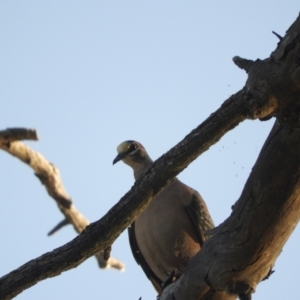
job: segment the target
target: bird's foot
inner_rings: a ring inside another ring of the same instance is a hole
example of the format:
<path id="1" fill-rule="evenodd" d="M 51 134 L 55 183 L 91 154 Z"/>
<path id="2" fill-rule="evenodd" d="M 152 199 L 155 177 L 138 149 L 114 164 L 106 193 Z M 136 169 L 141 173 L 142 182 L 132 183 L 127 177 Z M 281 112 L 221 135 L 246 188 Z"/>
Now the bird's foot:
<path id="1" fill-rule="evenodd" d="M 176 269 L 174 269 L 169 275 L 168 277 L 162 285 L 162 290 L 160 294 L 158 294 L 157 299 L 158 300 L 159 300 L 162 293 L 165 288 L 170 284 L 177 280 L 182 274 L 182 272 L 180 272 Z"/>
<path id="2" fill-rule="evenodd" d="M 162 285 L 162 289 L 163 289 L 170 284 L 177 280 L 182 274 L 181 272 L 180 272 L 176 269 L 174 269 L 169 275 L 165 282 Z"/>

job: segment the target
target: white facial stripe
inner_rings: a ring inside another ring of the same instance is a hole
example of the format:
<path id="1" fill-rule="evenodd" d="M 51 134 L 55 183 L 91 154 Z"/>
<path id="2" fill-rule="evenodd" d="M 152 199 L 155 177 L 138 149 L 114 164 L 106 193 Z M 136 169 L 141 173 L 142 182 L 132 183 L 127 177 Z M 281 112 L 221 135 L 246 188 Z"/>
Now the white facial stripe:
<path id="1" fill-rule="evenodd" d="M 125 142 L 121 143 L 117 148 L 117 152 L 120 154 L 121 153 L 127 152 L 130 146 L 131 145 L 127 142 Z"/>

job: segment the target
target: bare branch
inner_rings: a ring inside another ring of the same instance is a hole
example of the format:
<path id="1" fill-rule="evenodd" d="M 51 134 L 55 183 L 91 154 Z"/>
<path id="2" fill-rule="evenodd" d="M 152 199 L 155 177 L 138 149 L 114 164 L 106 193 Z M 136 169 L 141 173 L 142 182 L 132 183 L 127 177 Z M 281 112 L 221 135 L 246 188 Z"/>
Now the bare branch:
<path id="1" fill-rule="evenodd" d="M 283 39 L 283 37 L 279 35 L 279 34 L 274 31 L 271 32 L 280 40 L 278 41 L 282 41 Z"/>
<path id="2" fill-rule="evenodd" d="M 13 141 L 28 140 L 38 140 L 38 137 L 36 132 L 34 129 L 18 128 L 8 128 L 8 129 L 0 131 L 0 142 L 1 144 Z"/>
<path id="3" fill-rule="evenodd" d="M 254 61 L 242 58 L 238 56 L 234 56 L 236 57 L 232 57 L 234 58 L 232 59 L 235 64 L 240 68 L 244 70 L 248 73 L 251 67 L 254 63 Z"/>
<path id="4" fill-rule="evenodd" d="M 153 166 L 140 178 L 135 183 L 131 190 L 100 220 L 87 226 L 83 232 L 69 243 L 25 264 L 11 273 L 0 278 L 0 285 L 3 299 L 10 299 L 41 280 L 58 275 L 62 272 L 75 267 L 102 249 L 107 249 L 115 240 L 137 217 L 147 206 L 156 194 L 195 159 L 223 136 L 227 132 L 247 118 L 264 118 L 275 115 L 279 120 L 254 169 L 248 185 L 249 189 L 245 189 L 244 193 L 234 207 L 231 217 L 215 230 L 213 238 L 208 239 L 203 248 L 190 262 L 186 271 L 179 279 L 164 290 L 161 299 L 198 299 L 201 294 L 205 300 L 209 294 L 210 299 L 232 299 L 232 293 L 248 299 L 259 281 L 265 278 L 280 252 L 299 219 L 300 201 L 299 193 L 300 185 L 299 105 L 300 74 L 299 61 L 300 41 L 299 34 L 300 20 L 299 17 L 289 30 L 288 37 L 283 39 L 269 59 L 255 61 L 251 67 L 246 85 L 243 90 L 232 96 L 214 113 L 173 148 L 154 162 Z M 216 298 L 211 292 L 220 291 L 228 294 Z M 189 290 L 189 296 L 182 291 Z M 187 278 L 197 278 L 193 282 Z M 263 172 L 269 168 L 271 173 Z M 260 188 L 266 186 L 266 191 Z M 237 223 L 233 223 L 234 218 Z"/>
<path id="5" fill-rule="evenodd" d="M 214 290 L 222 290 L 234 294 L 241 294 L 243 298 L 255 291 L 257 284 L 268 277 L 272 272 L 272 268 L 285 243 L 299 221 L 300 217 L 300 197 L 299 193 L 300 185 L 300 149 L 299 128 L 293 128 L 276 122 L 262 150 L 239 199 L 234 206 L 230 217 L 212 231 L 214 235 L 206 242 L 201 250 L 190 262 L 186 272 L 177 281 L 166 288 L 159 299 L 166 300 L 198 299 L 204 288 L 208 286 Z"/>
<path id="6" fill-rule="evenodd" d="M 145 209 L 155 195 L 177 175 L 202 153 L 215 143 L 228 131 L 232 129 L 247 117 L 248 113 L 247 111 L 248 103 L 244 101 L 243 92 L 239 92 L 225 101 L 222 106 L 197 128 L 195 129 L 182 141 L 157 160 L 153 165 L 140 179 L 136 181 L 130 192 L 129 192 L 100 220 L 91 224 L 78 236 L 70 242 L 63 246 L 43 255 L 36 259 L 29 262 L 12 272 L 4 276 L 0 280 L 0 285 L 3 299 L 10 299 L 36 283 L 47 278 L 52 277 L 77 266 L 89 257 L 110 246 L 116 239 L 137 217 L 143 209 Z M 38 174 L 43 174 L 43 170 L 35 169 Z M 60 209 L 65 209 L 64 205 L 60 205 L 60 200 L 58 202 Z M 35 159 L 31 159 L 30 163 L 35 165 Z M 60 193 L 63 198 L 68 200 L 65 194 Z M 15 152 L 11 149 L 7 149 L 11 154 Z M 26 154 L 22 160 L 28 161 Z M 58 176 L 58 172 L 54 171 L 54 176 Z M 74 209 L 74 205 L 70 205 L 70 209 Z M 35 153 L 36 156 L 40 159 L 40 155 Z M 51 165 L 48 168 L 52 169 L 55 167 Z M 28 151 L 27 147 L 24 144 L 26 151 Z M 20 146 L 17 143 L 15 147 Z"/>
<path id="7" fill-rule="evenodd" d="M 59 171 L 53 164 L 48 161 L 40 154 L 34 151 L 20 141 L 12 141 L 18 138 L 29 138 L 33 139 L 37 136 L 35 131 L 21 128 L 9 129 L 4 131 L 0 131 L 0 136 L 4 137 L 0 142 L 0 148 L 11 154 L 30 166 L 35 171 L 35 175 L 39 178 L 41 182 L 45 187 L 48 193 L 56 202 L 60 211 L 62 212 L 65 217 L 64 224 L 72 224 L 76 232 L 80 233 L 89 225 L 89 221 L 78 211 L 63 186 Z M 115 258 L 104 259 L 104 250 L 101 250 L 96 256 L 99 266 L 104 269 L 115 268 L 124 271 L 125 266 L 122 262 L 118 262 Z M 58 230 L 56 226 L 54 231 Z"/>
<path id="8" fill-rule="evenodd" d="M 62 228 L 63 227 L 70 224 L 68 220 L 66 219 L 63 220 L 56 225 L 48 234 L 48 236 L 52 235 Z"/>
<path id="9" fill-rule="evenodd" d="M 239 294 L 240 298 L 248 299 L 254 291 L 258 283 L 270 275 L 274 264 L 284 245 L 300 219 L 300 160 L 299 117 L 300 105 L 298 100 L 300 96 L 300 70 L 299 66 L 300 40 L 300 16 L 299 16 L 269 59 L 255 61 L 251 67 L 245 89 L 250 97 L 249 114 L 255 118 L 267 117 L 275 114 L 277 120 L 265 144 L 245 186 L 240 198 L 234 206 L 231 216 L 218 227 L 212 230 L 213 236 L 206 242 L 201 250 L 190 262 L 186 272 L 174 283 L 166 288 L 161 295 L 160 300 L 183 299 L 198 299 L 207 285 L 214 290 L 220 290 L 235 294 Z"/>

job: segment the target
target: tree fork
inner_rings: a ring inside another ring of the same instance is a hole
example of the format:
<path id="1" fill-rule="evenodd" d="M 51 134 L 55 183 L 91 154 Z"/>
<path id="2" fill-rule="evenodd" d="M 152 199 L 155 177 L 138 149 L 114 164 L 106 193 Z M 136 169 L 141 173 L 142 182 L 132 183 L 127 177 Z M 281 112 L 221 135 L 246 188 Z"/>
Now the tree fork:
<path id="1" fill-rule="evenodd" d="M 234 56 L 234 62 L 248 73 L 248 79 L 244 88 L 243 96 L 248 106 L 248 117 L 254 119 L 267 119 L 273 116 L 277 118 L 272 130 L 264 145 L 239 199 L 234 206 L 230 217 L 212 231 L 212 237 L 206 242 L 201 250 L 191 261 L 184 275 L 171 285 L 165 289 L 159 300 L 174 299 L 192 299 L 203 300 L 207 298 L 202 292 L 209 286 L 212 290 L 227 292 L 229 298 L 231 293 L 244 298 L 251 297 L 258 283 L 267 277 L 288 238 L 298 223 L 300 216 L 300 130 L 299 124 L 300 116 L 300 16 L 289 29 L 285 37 L 279 41 L 277 48 L 268 59 L 252 61 Z M 212 299 L 220 299 L 217 292 Z"/>
<path id="2" fill-rule="evenodd" d="M 207 299 L 209 293 L 210 299 L 231 299 L 238 294 L 245 299 L 249 299 L 256 286 L 269 272 L 285 242 L 299 220 L 299 140 L 299 102 L 300 97 L 299 43 L 300 21 L 299 16 L 269 59 L 247 64 L 249 77 L 243 90 L 230 97 L 221 107 L 181 142 L 157 160 L 149 170 L 136 182 L 131 190 L 100 220 L 89 225 L 84 232 L 67 244 L 29 262 L 0 279 L 1 299 L 10 299 L 41 280 L 58 275 L 62 272 L 75 267 L 96 252 L 111 245 L 123 230 L 136 219 L 138 215 L 158 192 L 194 160 L 216 142 L 227 132 L 247 118 L 262 119 L 276 116 L 278 120 L 273 129 L 248 180 L 241 197 L 234 207 L 231 216 L 213 232 L 213 236 L 204 245 L 203 249 L 193 258 L 186 271 L 176 282 L 168 286 L 163 292 L 160 299 L 199 299 L 199 295 L 204 295 L 200 299 Z M 220 298 L 218 292 L 212 295 L 216 290 L 223 294 Z"/>

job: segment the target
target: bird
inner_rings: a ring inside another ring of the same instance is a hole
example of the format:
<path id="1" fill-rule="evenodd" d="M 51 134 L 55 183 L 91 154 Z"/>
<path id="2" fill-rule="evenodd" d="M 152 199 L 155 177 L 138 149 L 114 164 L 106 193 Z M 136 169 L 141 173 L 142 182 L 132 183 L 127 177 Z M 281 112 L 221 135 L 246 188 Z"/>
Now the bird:
<path id="1" fill-rule="evenodd" d="M 157 195 L 152 200 L 149 205 L 128 228 L 129 241 L 132 253 L 136 261 L 140 266 L 159 294 L 161 293 L 166 283 L 176 274 L 181 274 L 186 268 L 189 261 L 201 248 L 207 238 L 206 231 L 214 228 L 214 224 L 204 201 L 198 192 L 175 178 L 175 180 L 169 184 Z M 118 153 L 113 161 L 113 165 L 122 160 L 126 164 L 133 169 L 135 181 L 139 178 L 152 166 L 153 162 L 142 144 L 133 140 L 128 140 L 121 143 L 117 148 Z"/>

